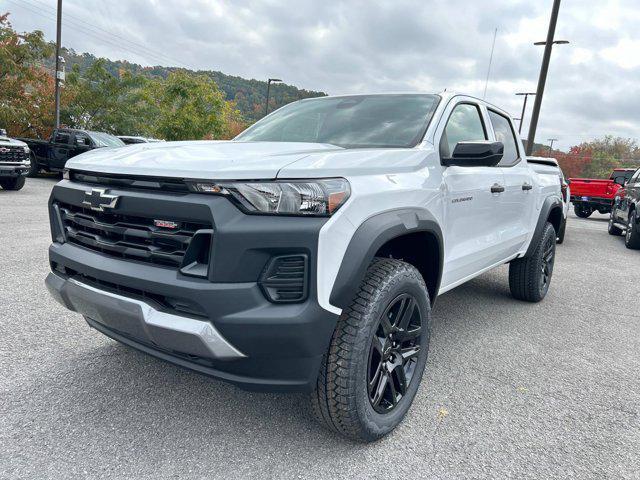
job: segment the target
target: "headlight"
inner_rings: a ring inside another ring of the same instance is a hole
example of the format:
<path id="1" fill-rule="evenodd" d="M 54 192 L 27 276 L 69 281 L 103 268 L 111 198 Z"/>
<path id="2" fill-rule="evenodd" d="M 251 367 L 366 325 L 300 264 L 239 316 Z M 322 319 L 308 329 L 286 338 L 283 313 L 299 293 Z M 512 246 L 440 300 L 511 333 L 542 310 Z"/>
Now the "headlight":
<path id="1" fill-rule="evenodd" d="M 247 213 L 313 216 L 329 216 L 336 212 L 346 201 L 351 193 L 348 181 L 341 178 L 303 181 L 282 181 L 220 182 L 193 181 L 189 183 L 191 190 L 201 193 L 205 193 L 227 195 L 233 198 Z"/>
<path id="2" fill-rule="evenodd" d="M 23 148 L 25 153 L 29 153 L 30 151 L 29 147 L 25 145 Z"/>

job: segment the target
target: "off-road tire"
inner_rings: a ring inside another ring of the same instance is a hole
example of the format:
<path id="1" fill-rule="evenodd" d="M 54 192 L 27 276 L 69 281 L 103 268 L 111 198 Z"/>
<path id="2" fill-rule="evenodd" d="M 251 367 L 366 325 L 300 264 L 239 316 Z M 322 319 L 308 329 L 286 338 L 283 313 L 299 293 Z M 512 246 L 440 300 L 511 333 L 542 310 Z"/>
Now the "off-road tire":
<path id="1" fill-rule="evenodd" d="M 18 177 L 4 178 L 0 179 L 0 186 L 5 190 L 11 190 L 15 191 L 20 190 L 24 187 L 25 183 L 25 176 L 20 176 Z"/>
<path id="2" fill-rule="evenodd" d="M 510 263 L 509 274 L 509 285 L 513 297 L 520 300 L 531 302 L 539 302 L 545 297 L 548 290 L 552 275 L 555 258 L 556 234 L 555 230 L 551 223 L 547 222 L 539 239 L 534 251 L 530 256 L 514 260 Z M 541 282 L 544 276 L 545 261 L 549 267 L 548 278 L 545 285 Z M 549 253 L 549 248 L 551 256 L 549 265 L 549 259 L 544 259 Z"/>
<path id="3" fill-rule="evenodd" d="M 640 226 L 637 221 L 637 212 L 634 208 L 634 210 L 630 212 L 627 225 L 627 231 L 625 235 L 625 244 L 627 248 L 632 249 L 640 249 Z"/>
<path id="4" fill-rule="evenodd" d="M 566 229 L 567 219 L 563 219 L 560 228 L 559 232 L 557 234 L 557 239 L 556 243 L 558 244 L 562 244 L 564 240 Z"/>
<path id="5" fill-rule="evenodd" d="M 623 231 L 618 227 L 614 224 L 614 218 L 613 211 L 610 215 L 610 217 L 608 225 L 608 232 L 609 234 L 614 236 L 618 236 L 622 235 Z"/>
<path id="6" fill-rule="evenodd" d="M 413 401 L 419 386 L 426 363 L 430 336 L 430 308 L 429 295 L 422 276 L 414 266 L 399 260 L 384 258 L 375 258 L 370 265 L 357 293 L 350 306 L 344 309 L 339 319 L 327 353 L 323 360 L 315 388 L 310 397 L 311 410 L 318 421 L 334 432 L 360 442 L 372 442 L 389 433 L 401 422 Z M 395 300 L 405 293 L 414 298 L 421 317 L 421 330 L 419 336 L 420 348 L 415 357 L 416 363 L 405 393 L 389 413 L 378 413 L 371 402 L 369 389 L 367 388 L 372 340 L 381 327 L 380 317 Z"/>
<path id="7" fill-rule="evenodd" d="M 27 176 L 33 178 L 38 176 L 40 170 L 35 157 L 33 153 L 30 156 L 30 167 Z"/>
<path id="8" fill-rule="evenodd" d="M 580 218 L 588 218 L 593 213 L 593 209 L 589 207 L 583 207 L 579 205 L 574 205 L 574 213 Z"/>

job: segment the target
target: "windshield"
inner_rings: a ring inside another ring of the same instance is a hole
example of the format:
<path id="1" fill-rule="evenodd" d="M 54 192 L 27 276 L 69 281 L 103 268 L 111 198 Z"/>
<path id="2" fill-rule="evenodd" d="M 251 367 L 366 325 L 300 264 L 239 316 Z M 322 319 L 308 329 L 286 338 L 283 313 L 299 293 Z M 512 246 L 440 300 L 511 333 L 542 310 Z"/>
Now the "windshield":
<path id="1" fill-rule="evenodd" d="M 105 133 L 99 132 L 87 132 L 92 139 L 97 147 L 120 147 L 126 144 L 116 137 Z"/>
<path id="2" fill-rule="evenodd" d="M 299 142 L 325 143 L 347 148 L 405 148 L 415 146 L 422 138 L 440 99 L 437 95 L 415 94 L 400 94 L 396 95 L 372 95 L 316 98 L 299 101 L 285 106 L 261 120 L 234 139 L 241 141 Z"/>

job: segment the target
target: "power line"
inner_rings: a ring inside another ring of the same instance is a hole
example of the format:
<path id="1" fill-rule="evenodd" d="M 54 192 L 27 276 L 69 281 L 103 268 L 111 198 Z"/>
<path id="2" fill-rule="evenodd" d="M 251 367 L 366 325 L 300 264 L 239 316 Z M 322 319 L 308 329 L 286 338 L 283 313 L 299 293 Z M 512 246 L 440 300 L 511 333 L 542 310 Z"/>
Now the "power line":
<path id="1" fill-rule="evenodd" d="M 190 68 L 189 66 L 177 60 L 140 45 L 132 41 L 109 32 L 99 27 L 92 26 L 86 22 L 80 23 L 77 20 L 69 19 L 66 14 L 62 24 L 80 31 L 93 38 L 117 48 L 132 54 L 164 63 L 168 61 L 172 63 L 181 65 L 186 68 Z M 42 11 L 40 7 L 28 0 L 22 0 L 22 4 L 15 0 L 7 0 L 10 2 L 31 12 L 49 19 L 55 19 L 55 13 Z M 116 40 L 134 45 L 126 46 Z M 99 32 L 96 30 L 104 30 L 105 34 Z M 36 2 L 39 0 L 31 0 Z M 40 5 L 44 6 L 49 7 L 43 4 Z"/>

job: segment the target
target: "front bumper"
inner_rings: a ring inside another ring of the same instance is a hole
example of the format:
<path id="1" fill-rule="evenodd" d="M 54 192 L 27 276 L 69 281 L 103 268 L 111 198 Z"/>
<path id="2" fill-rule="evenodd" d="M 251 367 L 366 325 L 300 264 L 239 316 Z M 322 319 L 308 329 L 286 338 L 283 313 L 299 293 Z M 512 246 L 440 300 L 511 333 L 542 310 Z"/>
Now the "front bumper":
<path id="1" fill-rule="evenodd" d="M 53 190 L 50 209 L 54 241 L 48 250 L 52 270 L 45 283 L 55 298 L 66 307 L 84 315 L 89 325 L 116 340 L 169 362 L 234 383 L 246 389 L 278 391 L 309 391 L 314 387 L 321 360 L 328 347 L 338 316 L 320 307 L 317 301 L 316 275 L 317 239 L 323 220 L 301 222 L 294 218 L 271 218 L 244 215 L 225 198 L 196 194 L 178 195 L 110 190 L 121 197 L 118 207 L 139 214 L 157 209 L 159 218 L 171 218 L 174 211 L 197 220 L 209 220 L 214 224 L 210 271 L 206 279 L 184 275 L 175 269 L 116 257 L 77 245 L 65 240 L 54 206 L 58 200 L 79 206 L 88 187 L 63 181 Z M 300 303 L 271 303 L 257 280 L 272 257 L 292 252 L 306 254 L 308 258 L 308 296 Z M 174 308 L 176 304 L 191 306 L 192 313 Z"/>
<path id="2" fill-rule="evenodd" d="M 30 167 L 30 163 L 28 162 L 19 163 L 15 162 L 0 162 L 0 177 L 16 177 L 24 175 L 27 175 Z"/>

